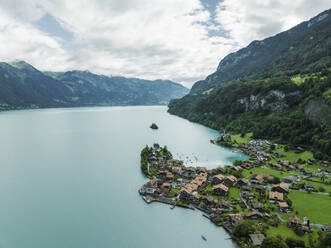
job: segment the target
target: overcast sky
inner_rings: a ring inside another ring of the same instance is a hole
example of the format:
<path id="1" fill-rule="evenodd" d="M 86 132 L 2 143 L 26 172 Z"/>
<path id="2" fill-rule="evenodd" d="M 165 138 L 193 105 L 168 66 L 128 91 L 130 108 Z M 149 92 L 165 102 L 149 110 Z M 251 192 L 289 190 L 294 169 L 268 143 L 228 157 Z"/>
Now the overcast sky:
<path id="1" fill-rule="evenodd" d="M 25 60 L 41 70 L 61 71 L 75 69 L 86 70 L 107 75 L 118 75 L 148 79 L 170 79 L 188 86 L 214 72 L 220 60 L 229 53 L 249 44 L 253 40 L 262 39 L 287 29 L 331 7 L 331 0 L 204 0 L 56 0 L 0 0 L 0 61 Z"/>

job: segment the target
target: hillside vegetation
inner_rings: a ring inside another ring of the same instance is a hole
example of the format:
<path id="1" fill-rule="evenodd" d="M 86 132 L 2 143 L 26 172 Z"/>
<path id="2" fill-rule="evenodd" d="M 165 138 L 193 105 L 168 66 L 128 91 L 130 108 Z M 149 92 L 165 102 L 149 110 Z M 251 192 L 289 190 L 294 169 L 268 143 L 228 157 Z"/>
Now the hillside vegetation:
<path id="1" fill-rule="evenodd" d="M 268 138 L 278 142 L 312 148 L 315 152 L 315 157 L 327 159 L 331 157 L 331 75 L 330 71 L 331 63 L 331 11 L 329 10 L 308 21 L 301 24 L 288 31 L 262 41 L 255 42 L 233 54 L 228 55 L 221 61 L 217 71 L 205 80 L 196 83 L 189 94 L 181 99 L 171 101 L 169 105 L 169 112 L 218 130 L 224 130 L 236 133 L 242 133 L 253 132 L 253 138 Z"/>

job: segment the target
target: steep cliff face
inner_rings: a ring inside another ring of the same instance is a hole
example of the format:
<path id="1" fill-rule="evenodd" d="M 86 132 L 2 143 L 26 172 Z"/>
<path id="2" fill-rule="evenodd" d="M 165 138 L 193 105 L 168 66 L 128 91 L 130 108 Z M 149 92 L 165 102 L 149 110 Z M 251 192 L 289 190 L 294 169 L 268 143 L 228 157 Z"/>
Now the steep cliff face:
<path id="1" fill-rule="evenodd" d="M 304 111 L 308 118 L 314 122 L 317 123 L 321 126 L 331 127 L 331 106 L 327 104 L 320 100 L 310 100 L 306 105 Z"/>

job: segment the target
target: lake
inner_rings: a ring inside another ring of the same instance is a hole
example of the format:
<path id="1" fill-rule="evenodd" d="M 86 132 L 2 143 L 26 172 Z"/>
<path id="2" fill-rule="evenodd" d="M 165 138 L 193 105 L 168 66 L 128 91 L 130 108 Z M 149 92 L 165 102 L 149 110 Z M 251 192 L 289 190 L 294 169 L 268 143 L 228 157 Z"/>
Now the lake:
<path id="1" fill-rule="evenodd" d="M 224 230 L 219 228 L 203 217 L 201 212 L 177 208 L 170 210 L 169 206 L 155 203 L 149 205 L 144 202 L 138 193 L 139 187 L 147 181 L 140 171 L 140 152 L 143 147 L 157 142 L 161 145 L 166 145 L 176 158 L 180 158 L 193 165 L 204 165 L 209 168 L 228 164 L 237 159 L 245 159 L 244 155 L 211 144 L 209 140 L 217 137 L 218 132 L 167 113 L 167 107 L 107 107 L 13 111 L 0 113 L 0 248 L 65 248 L 156 247 L 162 248 L 175 247 L 221 247 L 226 248 L 235 247 Z M 153 122 L 157 123 L 159 130 L 152 130 L 148 127 Z M 208 238 L 207 243 L 201 239 L 201 234 Z"/>

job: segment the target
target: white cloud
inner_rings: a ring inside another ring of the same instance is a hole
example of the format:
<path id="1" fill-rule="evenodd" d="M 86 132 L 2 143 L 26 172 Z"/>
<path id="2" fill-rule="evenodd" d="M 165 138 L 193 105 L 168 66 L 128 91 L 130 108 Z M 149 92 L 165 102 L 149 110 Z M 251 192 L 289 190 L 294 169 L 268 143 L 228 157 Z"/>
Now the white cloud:
<path id="1" fill-rule="evenodd" d="M 62 48 L 57 40 L 43 34 L 31 25 L 29 24 L 24 24 L 8 16 L 0 9 L 0 60 L 5 61 L 11 61 L 16 59 L 25 60 L 33 64 L 42 65 L 46 68 L 51 65 L 56 69 L 61 70 L 65 69 L 66 67 L 62 62 L 69 58 L 67 52 Z"/>
<path id="2" fill-rule="evenodd" d="M 252 40 L 262 39 L 288 29 L 300 23 L 301 22 L 309 19 L 323 11 L 331 7 L 331 2 L 328 0 L 294 0 L 290 1 L 278 0 L 225 0 L 218 5 L 216 19 L 223 28 L 229 32 L 231 38 L 237 42 L 240 47 L 248 45 Z"/>
<path id="3" fill-rule="evenodd" d="M 231 52 L 255 39 L 259 39 L 278 32 L 314 15 L 328 7 L 328 0 L 316 0 L 312 5 L 311 0 L 295 0 L 285 3 L 279 0 L 263 0 L 252 1 L 226 0 L 220 4 L 217 13 L 218 26 L 210 20 L 210 13 L 204 9 L 199 0 L 77 0 L 73 1 L 59 0 L 29 0 L 29 5 L 23 0 L 0 0 L 0 40 L 1 44 L 0 53 L 0 60 L 24 59 L 43 70 L 54 70 L 87 69 L 97 73 L 119 75 L 152 79 L 170 79 L 188 84 L 204 78 L 215 70 L 220 59 Z M 64 28 L 73 33 L 74 40 L 69 45 L 83 48 L 77 50 L 64 49 L 59 37 L 53 37 L 38 30 L 33 23 L 46 14 L 53 16 Z M 227 31 L 230 37 L 209 36 L 209 31 L 216 31 L 222 27 Z"/>

